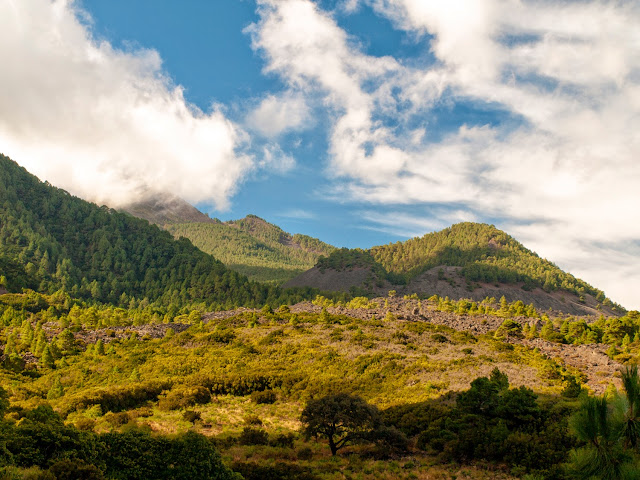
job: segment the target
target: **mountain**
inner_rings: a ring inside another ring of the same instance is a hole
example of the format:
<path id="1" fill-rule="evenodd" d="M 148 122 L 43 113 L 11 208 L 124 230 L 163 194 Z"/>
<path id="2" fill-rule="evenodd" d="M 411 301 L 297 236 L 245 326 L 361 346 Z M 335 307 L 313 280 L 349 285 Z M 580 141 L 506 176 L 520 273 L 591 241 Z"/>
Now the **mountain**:
<path id="1" fill-rule="evenodd" d="M 323 289 L 373 293 L 395 290 L 403 294 L 437 295 L 478 300 L 488 297 L 506 297 L 508 301 L 521 300 L 543 309 L 551 308 L 565 313 L 590 315 L 602 313 L 616 314 L 625 310 L 608 300 L 604 293 L 561 269 L 526 248 L 512 237 L 491 225 L 465 222 L 422 237 L 363 250 L 340 249 L 323 258 L 311 269 L 288 282 L 284 286 L 310 286 Z"/>
<path id="2" fill-rule="evenodd" d="M 292 235 L 254 215 L 249 215 L 242 219 L 225 222 L 215 221 L 211 223 L 186 223 L 168 224 L 164 227 L 177 238 L 186 237 L 198 248 L 220 260 L 228 267 L 246 276 L 252 280 L 282 284 L 310 268 L 317 262 L 320 256 L 331 254 L 336 248 L 315 238 L 299 234 Z"/>
<path id="3" fill-rule="evenodd" d="M 186 239 L 175 240 L 169 233 L 141 219 L 84 201 L 35 177 L 7 157 L 0 154 L 0 276 L 4 276 L 2 282 L 11 292 L 27 287 L 49 294 L 61 288 L 80 298 L 125 305 L 135 300 L 179 307 L 199 301 L 210 307 L 242 305 L 261 305 L 267 302 L 276 304 L 283 303 L 286 296 L 281 290 L 252 282 L 194 246 Z"/>
<path id="4" fill-rule="evenodd" d="M 291 234 L 255 215 L 248 215 L 243 219 L 224 222 L 211 218 L 180 198 L 168 195 L 151 195 L 143 200 L 125 206 L 121 210 L 136 217 L 144 219 L 168 231 L 177 239 L 184 237 L 190 240 L 196 247 L 220 260 L 229 268 L 246 276 L 251 280 L 275 284 L 282 284 L 315 265 L 320 256 L 332 253 L 336 248 L 315 238 L 300 234 Z"/>
<path id="5" fill-rule="evenodd" d="M 213 219 L 182 199 L 171 195 L 151 195 L 144 199 L 127 205 L 120 209 L 136 217 L 144 219 L 150 223 L 162 226 L 169 224 L 190 222 L 207 223 L 216 222 Z"/>

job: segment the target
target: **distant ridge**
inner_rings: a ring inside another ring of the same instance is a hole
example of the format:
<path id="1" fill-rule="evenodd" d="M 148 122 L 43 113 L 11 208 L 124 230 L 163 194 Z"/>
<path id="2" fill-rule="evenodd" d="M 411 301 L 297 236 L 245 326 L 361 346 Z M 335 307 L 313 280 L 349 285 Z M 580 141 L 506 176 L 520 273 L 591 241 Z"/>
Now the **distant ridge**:
<path id="1" fill-rule="evenodd" d="M 300 234 L 291 234 L 255 215 L 247 215 L 244 219 L 225 222 L 215 221 L 203 223 L 166 224 L 165 228 L 177 238 L 182 237 L 188 238 L 192 243 L 203 251 L 212 255 L 230 268 L 245 275 L 252 280 L 280 284 L 285 282 L 313 266 L 322 255 L 330 255 L 336 248 L 315 238 Z"/>

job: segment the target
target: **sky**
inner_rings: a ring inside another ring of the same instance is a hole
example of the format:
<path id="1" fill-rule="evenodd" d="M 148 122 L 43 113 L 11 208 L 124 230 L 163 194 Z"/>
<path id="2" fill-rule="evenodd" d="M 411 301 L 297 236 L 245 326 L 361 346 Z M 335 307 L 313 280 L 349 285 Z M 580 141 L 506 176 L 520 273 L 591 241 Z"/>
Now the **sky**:
<path id="1" fill-rule="evenodd" d="M 177 194 L 213 217 L 228 220 L 255 214 L 291 232 L 312 235 L 337 246 L 364 248 L 423 235 L 462 221 L 491 222 L 543 257 L 599 288 L 628 309 L 640 309 L 640 6 L 637 1 L 449 0 L 192 0 L 159 2 L 152 0 L 0 0 L 0 150 L 42 179 L 89 200 L 117 207 L 154 192 Z"/>

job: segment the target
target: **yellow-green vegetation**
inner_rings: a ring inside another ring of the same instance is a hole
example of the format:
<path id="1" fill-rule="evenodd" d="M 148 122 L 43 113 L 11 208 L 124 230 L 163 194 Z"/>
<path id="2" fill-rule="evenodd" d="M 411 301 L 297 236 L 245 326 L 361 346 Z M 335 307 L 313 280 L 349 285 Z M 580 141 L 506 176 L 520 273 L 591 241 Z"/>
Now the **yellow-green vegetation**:
<path id="1" fill-rule="evenodd" d="M 328 313 L 326 306 L 321 313 L 297 312 L 288 307 L 243 312 L 205 322 L 198 310 L 180 312 L 172 318 L 137 309 L 84 306 L 65 296 L 41 296 L 30 294 L 1 296 L 5 364 L 0 377 L 12 403 L 8 422 L 17 421 L 50 404 L 70 428 L 95 436 L 95 442 L 117 441 L 102 435 L 142 432 L 130 442 L 149 442 L 146 432 L 178 439 L 190 432 L 214 439 L 227 465 L 247 478 L 336 478 L 359 474 L 363 478 L 445 478 L 452 473 L 464 478 L 498 478 L 469 467 L 452 469 L 446 463 L 482 460 L 510 466 L 514 473 L 559 471 L 560 458 L 572 444 L 565 421 L 575 402 L 562 397 L 580 395 L 580 378 L 557 362 L 521 345 L 506 343 L 492 333 L 474 335 L 426 322 L 356 318 Z M 357 396 L 380 411 L 380 425 L 387 425 L 374 436 L 346 447 L 346 455 L 332 461 L 326 444 L 301 437 L 301 413 L 310 400 L 345 393 Z M 522 449 L 532 442 L 539 442 L 538 458 L 520 459 Z M 366 311 L 380 307 L 356 298 L 351 308 Z M 493 398 L 485 413 L 477 412 L 476 398 Z M 496 441 L 481 443 L 483 450 L 469 449 L 482 438 Z M 100 464 L 104 472 L 114 472 L 119 466 Z M 524 405 L 528 410 L 514 414 L 515 405 Z M 464 419 L 474 413 L 473 427 Z M 26 459 L 14 465 L 27 468 Z M 578 386 L 569 392 L 567 384 Z M 163 329 L 161 335 L 150 327 Z M 50 465 L 43 461 L 38 468 Z"/>
<path id="2" fill-rule="evenodd" d="M 243 219 L 229 222 L 169 224 L 164 227 L 177 238 L 184 237 L 189 239 L 196 247 L 220 260 L 228 267 L 246 276 L 251 280 L 281 284 L 313 266 L 321 255 L 329 255 L 335 248 L 317 239 L 301 234 L 292 235 L 256 216 L 250 215 Z"/>

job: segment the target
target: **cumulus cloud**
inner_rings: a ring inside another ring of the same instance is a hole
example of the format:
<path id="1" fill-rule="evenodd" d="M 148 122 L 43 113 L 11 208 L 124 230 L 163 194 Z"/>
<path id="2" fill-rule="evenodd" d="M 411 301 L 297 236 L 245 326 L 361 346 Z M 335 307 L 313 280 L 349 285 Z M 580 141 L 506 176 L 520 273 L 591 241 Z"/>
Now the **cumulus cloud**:
<path id="1" fill-rule="evenodd" d="M 422 68 L 393 58 L 365 55 L 353 38 L 311 0 L 259 0 L 261 20 L 253 28 L 253 47 L 264 55 L 267 72 L 275 72 L 294 89 L 322 99 L 331 118 L 329 170 L 341 179 L 345 194 L 354 200 L 383 204 L 456 204 L 499 221 L 499 226 L 509 230 L 530 247 L 605 290 L 616 300 L 630 306 L 640 306 L 638 295 L 612 281 L 613 272 L 631 276 L 625 282 L 640 284 L 640 273 L 619 268 L 633 258 L 640 265 L 640 255 L 617 248 L 594 248 L 614 238 L 623 243 L 640 239 L 640 223 L 634 221 L 640 197 L 640 65 L 640 9 L 636 2 L 554 2 L 510 0 L 455 0 L 431 3 L 421 0 L 364 0 L 344 3 L 352 8 L 367 5 L 412 37 L 428 38 L 435 61 Z M 462 103 L 478 109 L 499 108 L 510 120 L 492 125 L 464 125 L 434 140 L 426 133 L 439 127 L 431 122 L 434 108 Z"/>
<path id="2" fill-rule="evenodd" d="M 137 195 L 147 191 L 171 192 L 192 202 L 208 202 L 223 209 L 238 184 L 255 162 L 242 151 L 247 136 L 215 105 L 206 113 L 187 103 L 179 86 L 173 85 L 163 72 L 161 60 L 157 52 L 150 50 L 121 51 L 93 37 L 85 15 L 71 0 L 11 0 L 0 2 L 0 56 L 3 66 L 0 82 L 0 150 L 40 177 L 83 197 L 113 206 L 135 200 Z"/>
<path id="3" fill-rule="evenodd" d="M 261 101 L 259 105 L 248 115 L 247 120 L 248 125 L 263 135 L 272 138 L 289 131 L 297 131 L 310 128 L 310 113 L 309 108 L 303 96 L 299 94 L 287 94 L 281 96 L 269 95 Z"/>

